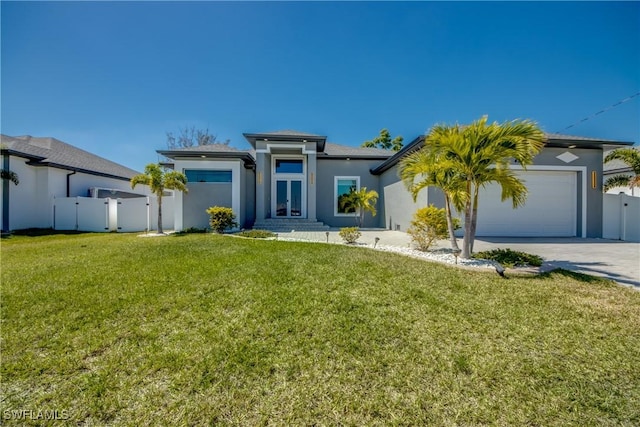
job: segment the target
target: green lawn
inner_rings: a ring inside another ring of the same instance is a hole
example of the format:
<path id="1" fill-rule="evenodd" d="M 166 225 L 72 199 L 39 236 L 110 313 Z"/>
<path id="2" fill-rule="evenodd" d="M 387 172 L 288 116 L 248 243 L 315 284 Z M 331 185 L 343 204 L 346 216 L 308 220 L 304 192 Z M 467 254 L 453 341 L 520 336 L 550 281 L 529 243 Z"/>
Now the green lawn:
<path id="1" fill-rule="evenodd" d="M 458 269 L 392 254 L 344 246 L 246 239 L 200 234 L 155 238 L 110 234 L 15 236 L 2 240 L 1 414 L 5 424 L 42 424 L 37 411 L 53 411 L 73 425 L 520 425 L 539 426 L 640 425 L 640 293 L 605 281 L 561 271 L 539 277 L 510 277 L 507 281 L 494 273 Z M 14 411 L 33 411 L 19 416 Z"/>

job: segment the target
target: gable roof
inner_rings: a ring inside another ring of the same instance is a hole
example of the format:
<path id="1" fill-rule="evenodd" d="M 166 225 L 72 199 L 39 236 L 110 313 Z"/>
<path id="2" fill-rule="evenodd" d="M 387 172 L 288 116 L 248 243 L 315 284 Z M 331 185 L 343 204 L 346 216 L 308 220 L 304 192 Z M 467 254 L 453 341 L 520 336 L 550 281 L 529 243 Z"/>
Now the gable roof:
<path id="1" fill-rule="evenodd" d="M 89 174 L 125 180 L 129 180 L 139 172 L 96 155 L 51 137 L 33 137 L 28 135 L 14 137 L 0 134 L 0 141 L 2 145 L 2 151 L 15 156 L 30 159 L 29 164 L 33 166 L 47 166 Z"/>
<path id="2" fill-rule="evenodd" d="M 545 133 L 546 138 L 545 147 L 580 148 L 603 149 L 604 147 L 617 148 L 633 145 L 633 142 L 627 142 L 584 137 L 553 133 Z M 421 135 L 405 146 L 391 157 L 375 168 L 371 169 L 371 173 L 377 175 L 382 173 L 389 169 L 399 162 L 401 158 L 421 148 L 424 142 L 425 136 Z"/>

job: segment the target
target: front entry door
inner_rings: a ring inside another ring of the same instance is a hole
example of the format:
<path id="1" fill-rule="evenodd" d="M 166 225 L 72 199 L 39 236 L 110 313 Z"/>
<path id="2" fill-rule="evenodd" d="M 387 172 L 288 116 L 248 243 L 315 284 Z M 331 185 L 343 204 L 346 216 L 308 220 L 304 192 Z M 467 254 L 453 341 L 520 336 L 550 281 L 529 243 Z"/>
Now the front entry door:
<path id="1" fill-rule="evenodd" d="M 275 209 L 276 217 L 286 218 L 303 216 L 303 205 L 302 201 L 303 191 L 302 180 L 298 179 L 276 179 L 276 186 Z"/>

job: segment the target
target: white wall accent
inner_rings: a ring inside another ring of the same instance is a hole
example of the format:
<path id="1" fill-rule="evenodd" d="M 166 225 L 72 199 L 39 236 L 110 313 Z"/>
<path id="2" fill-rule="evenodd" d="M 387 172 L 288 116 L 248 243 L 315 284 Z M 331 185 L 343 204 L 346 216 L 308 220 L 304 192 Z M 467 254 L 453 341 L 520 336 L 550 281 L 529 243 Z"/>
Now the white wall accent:
<path id="1" fill-rule="evenodd" d="M 218 161 L 214 160 L 176 160 L 174 163 L 174 170 L 184 173 L 184 170 L 189 169 L 224 170 L 232 170 L 232 209 L 236 217 L 236 221 L 241 225 L 244 219 L 241 209 L 241 178 L 240 173 L 242 165 L 242 160 L 237 160 Z M 174 211 L 174 220 L 173 227 L 175 231 L 181 231 L 183 228 L 183 192 L 176 191 L 174 197 L 175 208 Z"/>
<path id="2" fill-rule="evenodd" d="M 86 197 L 90 187 L 101 187 L 119 189 L 142 194 L 149 194 L 148 186 L 137 186 L 135 190 L 131 190 L 130 181 L 94 175 L 78 172 L 74 174 L 72 171 L 46 166 L 33 166 L 27 164 L 28 160 L 18 156 L 10 156 L 10 169 L 18 174 L 20 182 L 17 186 L 10 182 L 9 189 L 9 230 L 16 230 L 30 228 L 49 228 L 54 226 L 53 210 L 54 198 L 67 197 L 67 176 L 69 176 L 69 197 Z"/>
<path id="3" fill-rule="evenodd" d="M 640 242 L 640 198 L 623 194 L 604 194 L 603 202 L 604 206 L 603 215 L 603 238 L 636 242 Z"/>

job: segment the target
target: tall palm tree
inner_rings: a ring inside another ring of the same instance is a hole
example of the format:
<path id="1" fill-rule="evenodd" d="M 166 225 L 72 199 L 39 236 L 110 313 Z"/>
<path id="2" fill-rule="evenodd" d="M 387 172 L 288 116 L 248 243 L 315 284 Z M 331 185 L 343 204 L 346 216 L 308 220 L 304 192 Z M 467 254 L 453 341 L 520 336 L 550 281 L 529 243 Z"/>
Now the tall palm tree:
<path id="1" fill-rule="evenodd" d="M 604 158 L 604 164 L 615 160 L 619 160 L 625 163 L 632 169 L 633 175 L 623 174 L 619 174 L 609 178 L 606 181 L 603 188 L 605 192 L 615 187 L 628 187 L 632 188 L 636 186 L 640 186 L 640 151 L 632 148 L 625 148 L 612 151 Z"/>
<path id="2" fill-rule="evenodd" d="M 526 200 L 527 188 L 509 167 L 510 159 L 515 159 L 523 168 L 532 163 L 534 157 L 544 147 L 545 135 L 536 124 L 528 120 L 517 120 L 501 123 L 488 124 L 485 116 L 467 126 L 453 125 L 455 126 L 435 125 L 426 137 L 424 149 L 430 154 L 426 157 L 439 164 L 454 181 L 452 185 L 456 188 L 462 187 L 465 196 L 458 200 L 463 200 L 464 222 L 465 229 L 461 256 L 468 259 L 471 255 L 475 237 L 480 188 L 490 183 L 498 183 L 502 189 L 502 201 L 511 198 L 514 208 L 521 206 Z"/>
<path id="3" fill-rule="evenodd" d="M 162 199 L 164 191 L 168 189 L 177 191 L 188 192 L 186 185 L 187 179 L 183 173 L 175 171 L 165 171 L 160 165 L 151 163 L 146 166 L 143 174 L 138 174 L 131 179 L 131 186 L 133 190 L 137 184 L 149 185 L 151 192 L 157 196 L 158 204 L 158 234 L 163 234 L 162 219 Z"/>
<path id="4" fill-rule="evenodd" d="M 379 197 L 378 193 L 374 190 L 370 190 L 368 191 L 366 187 L 361 187 L 360 190 L 352 189 L 350 193 L 340 201 L 342 209 L 348 208 L 356 210 L 359 213 L 357 217 L 358 227 L 363 225 L 365 212 L 368 211 L 372 213 L 372 216 L 375 216 L 377 212 L 375 206 L 376 202 Z"/>
<path id="5" fill-rule="evenodd" d="M 466 194 L 464 190 L 464 179 L 444 160 L 439 161 L 434 155 L 433 151 L 423 148 L 407 156 L 400 161 L 399 174 L 405 185 L 412 195 L 415 202 L 420 191 L 430 186 L 438 187 L 443 191 L 445 200 L 445 209 L 449 236 L 452 249 L 459 250 L 459 248 L 455 234 L 455 227 L 452 215 L 452 205 L 458 212 L 463 210 Z"/>
<path id="6" fill-rule="evenodd" d="M 20 184 L 19 183 L 19 179 L 18 175 L 14 172 L 10 170 L 1 169 L 0 172 L 0 178 L 3 180 L 8 180 L 12 182 L 16 185 Z"/>

